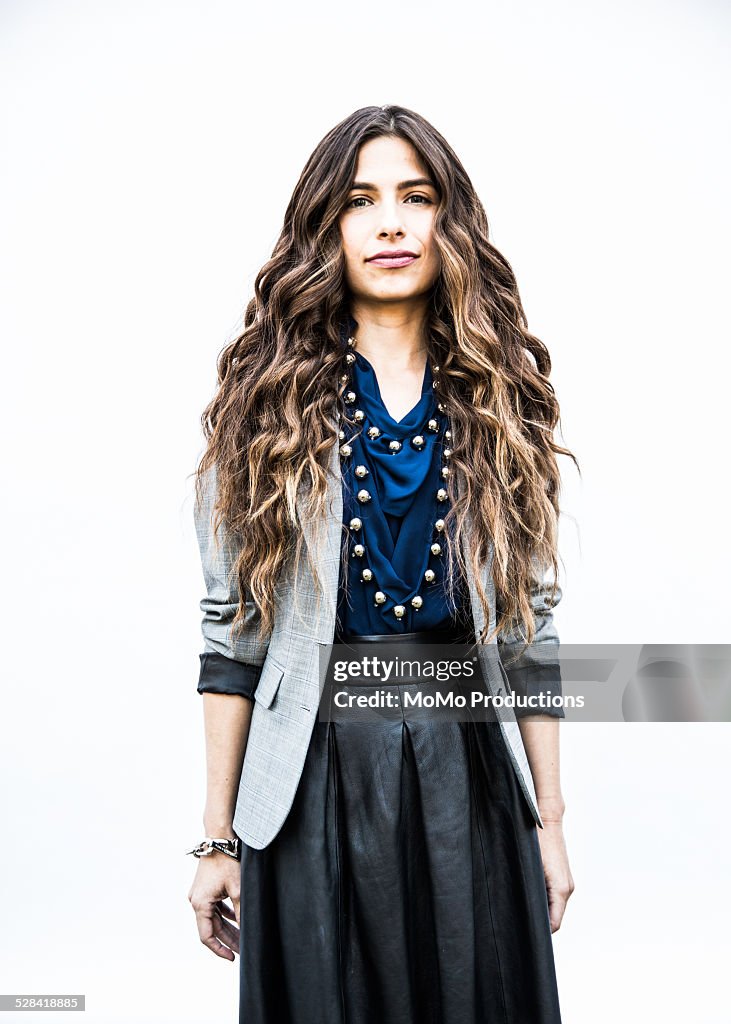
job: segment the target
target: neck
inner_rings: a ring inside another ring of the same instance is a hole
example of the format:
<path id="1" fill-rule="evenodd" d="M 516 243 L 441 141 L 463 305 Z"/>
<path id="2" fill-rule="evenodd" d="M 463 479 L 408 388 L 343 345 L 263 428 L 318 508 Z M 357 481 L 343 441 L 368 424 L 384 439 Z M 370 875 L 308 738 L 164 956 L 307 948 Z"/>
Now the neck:
<path id="1" fill-rule="evenodd" d="M 425 335 L 426 308 L 405 308 L 398 305 L 381 303 L 376 307 L 357 302 L 353 304 L 352 314 L 358 325 L 355 334 L 357 350 L 373 363 L 387 364 L 393 368 L 410 369 L 424 366 L 427 347 Z"/>

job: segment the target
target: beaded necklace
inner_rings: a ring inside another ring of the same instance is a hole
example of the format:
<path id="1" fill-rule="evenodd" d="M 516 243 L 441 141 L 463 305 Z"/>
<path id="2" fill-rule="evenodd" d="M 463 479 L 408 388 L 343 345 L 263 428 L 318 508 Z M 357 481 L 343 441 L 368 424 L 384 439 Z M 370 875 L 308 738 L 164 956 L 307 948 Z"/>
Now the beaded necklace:
<path id="1" fill-rule="evenodd" d="M 429 416 L 408 441 L 391 438 L 387 429 L 372 422 L 366 425 L 366 412 L 357 407 L 358 397 L 355 387 L 353 368 L 356 361 L 356 339 L 350 336 L 345 354 L 346 372 L 340 376 L 345 406 L 353 408 L 352 419 L 348 418 L 346 409 L 345 428 L 340 430 L 340 454 L 346 468 L 351 469 L 358 482 L 364 482 L 355 496 L 364 513 L 350 518 L 348 541 L 350 557 L 358 561 L 360 572 L 360 580 L 371 592 L 374 607 L 381 607 L 384 612 L 392 613 L 397 620 L 403 619 L 407 612 L 407 606 L 389 593 L 374 571 L 373 562 L 378 560 L 371 547 L 372 539 L 369 535 L 367 510 L 373 496 L 367 485 L 369 470 L 363 463 L 350 468 L 347 461 L 353 458 L 355 440 L 362 437 L 363 444 L 377 446 L 381 456 L 397 459 L 406 444 L 419 453 L 427 448 L 426 434 L 437 435 L 433 440 L 440 445 L 440 477 L 446 484 L 450 471 L 448 463 L 452 453 L 448 445 L 452 438 L 443 402 L 439 401 L 436 406 L 441 416 L 433 416 L 433 406 Z M 407 599 L 412 609 L 417 612 L 423 607 L 430 588 L 437 583 L 437 572 L 443 551 L 445 523 L 443 516 L 448 507 L 449 495 L 446 486 L 441 486 L 434 492 L 432 512 L 434 519 L 429 546 L 427 566 L 414 592 Z M 432 366 L 433 381 L 432 386 L 435 391 L 439 389 L 438 366 Z"/>

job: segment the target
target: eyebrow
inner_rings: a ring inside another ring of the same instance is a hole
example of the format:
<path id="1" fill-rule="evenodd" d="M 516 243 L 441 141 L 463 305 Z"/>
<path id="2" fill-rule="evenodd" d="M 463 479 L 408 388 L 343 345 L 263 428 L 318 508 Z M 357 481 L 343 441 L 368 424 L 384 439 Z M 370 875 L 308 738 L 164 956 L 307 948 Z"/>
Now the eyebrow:
<path id="1" fill-rule="evenodd" d="M 424 177 L 420 177 L 400 182 L 396 187 L 398 192 L 410 188 L 420 186 L 429 186 L 436 189 L 436 186 L 431 179 Z M 372 183 L 366 182 L 354 182 L 351 186 L 350 191 L 354 190 L 379 191 L 378 186 Z"/>

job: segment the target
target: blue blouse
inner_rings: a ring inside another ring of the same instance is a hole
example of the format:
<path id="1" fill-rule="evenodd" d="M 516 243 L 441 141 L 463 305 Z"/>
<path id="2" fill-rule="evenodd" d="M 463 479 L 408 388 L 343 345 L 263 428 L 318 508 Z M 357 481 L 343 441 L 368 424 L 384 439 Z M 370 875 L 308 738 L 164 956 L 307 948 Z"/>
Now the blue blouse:
<path id="1" fill-rule="evenodd" d="M 456 608 L 450 605 L 445 587 L 446 546 L 444 517 L 449 507 L 443 468 L 448 466 L 449 422 L 437 405 L 430 362 L 426 363 L 419 402 L 400 420 L 393 419 L 383 403 L 375 371 L 366 357 L 346 344 L 350 332 L 344 327 L 341 340 L 345 350 L 354 352 L 355 360 L 349 367 L 350 380 L 345 396 L 350 417 L 358 420 L 354 425 L 343 423 L 341 454 L 343 497 L 344 547 L 338 594 L 337 633 L 342 636 L 412 632 L 446 628 L 465 615 L 467 595 L 464 586 L 456 589 Z"/>

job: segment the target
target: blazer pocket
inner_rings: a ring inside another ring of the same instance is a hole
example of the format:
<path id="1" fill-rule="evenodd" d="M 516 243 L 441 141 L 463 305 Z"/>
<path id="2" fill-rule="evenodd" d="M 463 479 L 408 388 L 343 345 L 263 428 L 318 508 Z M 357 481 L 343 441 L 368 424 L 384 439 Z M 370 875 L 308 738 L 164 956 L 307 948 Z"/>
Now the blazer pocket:
<path id="1" fill-rule="evenodd" d="M 254 692 L 254 699 L 266 708 L 270 707 L 276 695 L 284 673 L 284 669 L 267 657 L 263 666 L 260 678 L 257 686 Z"/>

